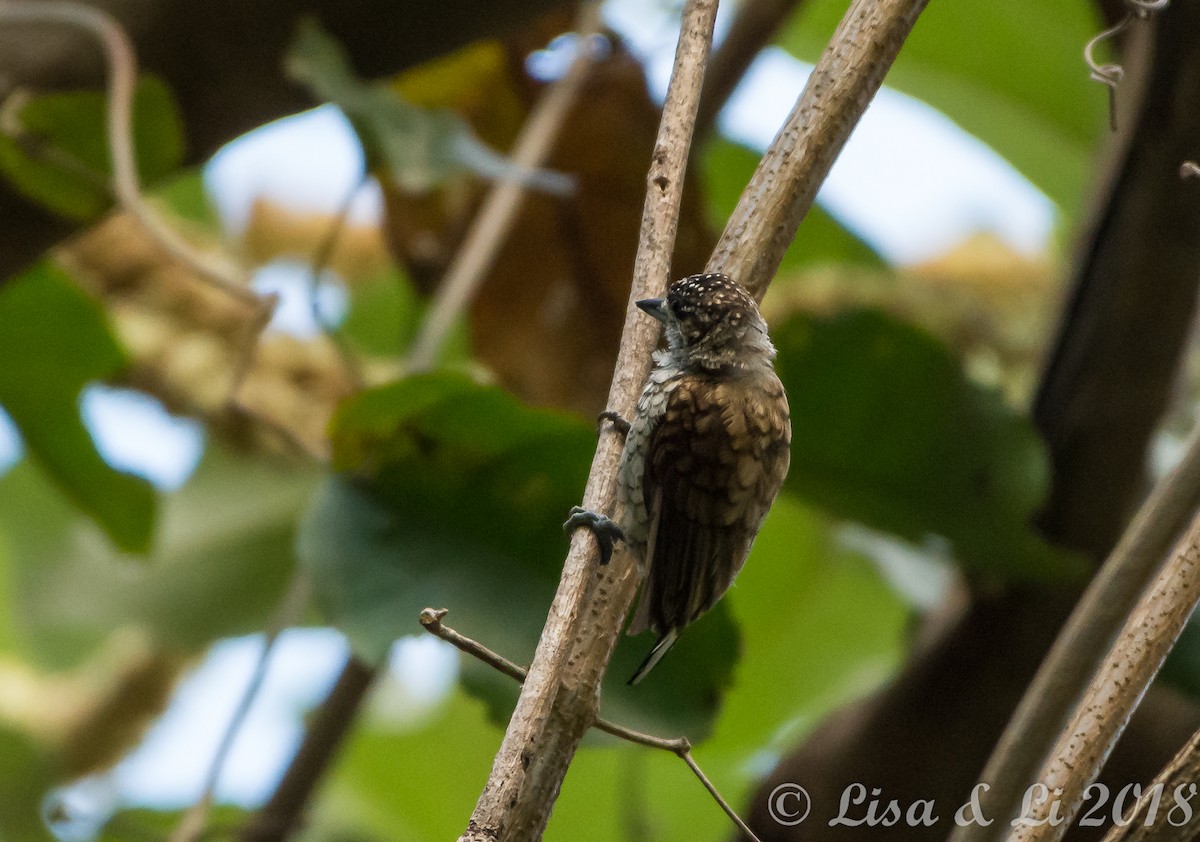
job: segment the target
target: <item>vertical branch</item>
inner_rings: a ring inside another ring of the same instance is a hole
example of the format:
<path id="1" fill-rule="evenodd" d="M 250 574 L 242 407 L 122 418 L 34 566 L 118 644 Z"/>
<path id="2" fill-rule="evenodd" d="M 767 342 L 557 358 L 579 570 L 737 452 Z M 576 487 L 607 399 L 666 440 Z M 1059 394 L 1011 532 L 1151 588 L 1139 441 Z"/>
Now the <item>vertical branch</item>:
<path id="1" fill-rule="evenodd" d="M 570 552 L 531 669 L 491 773 L 462 841 L 539 838 L 582 734 L 596 718 L 598 687 L 638 582 L 629 559 L 619 552 L 610 565 L 598 571 L 596 547 L 586 530 L 575 531 Z M 855 0 L 813 73 L 797 105 L 761 163 L 724 232 L 707 270 L 728 272 L 761 298 L 826 173 L 869 103 L 927 0 Z M 649 370 L 649 354 L 659 330 L 633 310 L 632 301 L 663 291 L 675 233 L 684 164 L 697 108 L 697 91 L 711 36 L 714 1 L 689 0 L 652 165 L 626 324 L 607 407 L 627 415 Z M 609 512 L 614 502 L 615 472 L 621 448 L 615 437 L 605 435 L 596 452 L 583 501 L 586 509 Z"/>
<path id="2" fill-rule="evenodd" d="M 530 670 L 488 780 L 462 840 L 537 839 L 541 835 L 578 743 L 597 715 L 598 686 L 637 585 L 630 559 L 620 552 L 596 582 L 598 556 L 593 538 L 584 530 L 577 530 Z M 624 332 L 609 397 L 609 408 L 628 415 L 649 370 L 650 354 L 659 331 L 633 306 L 633 302 L 665 290 L 674 245 L 688 153 L 716 14 L 717 0 L 686 0 L 676 58 L 648 176 L 647 193 Z M 597 449 L 584 496 L 584 506 L 594 511 L 611 511 L 615 497 L 615 470 L 622 446 L 615 436 L 605 436 Z"/>

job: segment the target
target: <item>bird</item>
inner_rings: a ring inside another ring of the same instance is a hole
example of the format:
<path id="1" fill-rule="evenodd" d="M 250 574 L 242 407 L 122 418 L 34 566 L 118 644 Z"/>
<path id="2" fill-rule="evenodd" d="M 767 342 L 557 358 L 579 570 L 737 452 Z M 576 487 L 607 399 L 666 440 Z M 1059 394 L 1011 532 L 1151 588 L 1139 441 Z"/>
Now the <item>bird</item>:
<path id="1" fill-rule="evenodd" d="M 601 543 L 601 562 L 608 561 L 614 539 L 623 541 L 635 557 L 642 580 L 641 595 L 627 633 L 655 632 L 657 641 L 628 683 L 637 684 L 667 653 L 683 629 L 704 614 L 725 594 L 744 564 L 759 529 L 786 476 L 790 459 L 791 421 L 786 392 L 772 365 L 776 352 L 756 302 L 746 289 L 723 273 L 689 275 L 670 284 L 666 297 L 636 301 L 637 307 L 663 324 L 667 347 L 654 353 L 654 366 L 638 400 L 635 417 L 628 423 L 611 411 L 600 414 L 627 435 L 618 468 L 616 520 L 575 507 L 565 527 L 589 526 Z"/>

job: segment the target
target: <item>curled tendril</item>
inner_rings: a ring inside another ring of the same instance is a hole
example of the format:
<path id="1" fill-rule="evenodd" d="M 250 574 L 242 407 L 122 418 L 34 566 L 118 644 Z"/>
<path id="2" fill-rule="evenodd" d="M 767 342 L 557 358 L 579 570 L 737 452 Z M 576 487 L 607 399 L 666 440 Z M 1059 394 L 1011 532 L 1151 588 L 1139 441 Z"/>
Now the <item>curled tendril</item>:
<path id="1" fill-rule="evenodd" d="M 1108 87 L 1110 129 L 1115 132 L 1117 128 L 1116 111 L 1116 89 L 1124 76 L 1124 69 L 1119 63 L 1099 64 L 1094 57 L 1095 46 L 1103 41 L 1113 38 L 1125 30 L 1134 19 L 1145 20 L 1168 6 L 1171 0 L 1124 0 L 1127 11 L 1121 19 L 1111 27 L 1101 32 L 1087 42 L 1084 49 L 1084 59 L 1089 68 L 1091 79 Z"/>
<path id="2" fill-rule="evenodd" d="M 1116 89 L 1124 76 L 1124 68 L 1117 63 L 1100 64 L 1093 58 L 1096 45 L 1117 35 L 1127 27 L 1137 13 L 1131 10 L 1124 15 L 1115 25 L 1101 32 L 1088 41 L 1084 49 L 1084 59 L 1090 70 L 1090 78 L 1106 86 L 1108 90 L 1109 102 L 1109 121 L 1111 131 L 1117 131 L 1116 113 Z M 1139 0 L 1127 0 L 1127 2 L 1136 2 Z M 1151 0 L 1140 0 L 1145 3 Z"/>

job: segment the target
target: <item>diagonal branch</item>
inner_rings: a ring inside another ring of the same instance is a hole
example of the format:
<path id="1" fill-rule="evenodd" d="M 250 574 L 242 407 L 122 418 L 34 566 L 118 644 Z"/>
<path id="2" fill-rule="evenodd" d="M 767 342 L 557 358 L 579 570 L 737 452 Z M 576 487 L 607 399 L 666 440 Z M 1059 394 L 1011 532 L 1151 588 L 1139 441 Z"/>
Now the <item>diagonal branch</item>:
<path id="1" fill-rule="evenodd" d="M 1196 789 L 1196 781 L 1200 779 L 1200 732 L 1196 732 L 1155 778 L 1151 784 L 1143 788 L 1133 808 L 1105 836 L 1103 842 L 1185 842 L 1195 839 L 1200 829 L 1200 812 L 1177 810 L 1175 797 L 1177 793 L 1184 802 Z M 1178 820 L 1183 816 L 1171 815 L 1171 810 L 1184 814 L 1183 821 Z"/>
<path id="2" fill-rule="evenodd" d="M 570 552 L 525 684 L 489 777 L 462 840 L 539 839 L 579 741 L 597 715 L 599 685 L 638 584 L 629 558 L 619 553 L 608 566 L 598 570 L 596 546 L 585 530 L 575 531 Z M 827 171 L 872 98 L 927 0 L 854 0 L 791 115 L 764 158 L 728 225 L 707 270 L 730 273 L 761 298 Z M 665 288 L 677 221 L 685 161 L 696 113 L 699 86 L 710 41 L 715 1 L 687 0 L 673 74 L 648 179 L 648 193 L 625 328 L 607 406 L 627 416 L 649 371 L 649 355 L 659 331 L 633 309 L 633 301 L 661 292 Z M 615 436 L 604 436 L 597 450 L 583 499 L 584 507 L 597 512 L 611 512 L 615 495 L 615 471 L 622 447 Z"/>
<path id="3" fill-rule="evenodd" d="M 301 744 L 272 795 L 253 815 L 237 835 L 238 842 L 283 842 L 300 828 L 308 803 L 347 735 L 370 690 L 383 671 L 380 666 L 367 664 L 352 657 L 347 661 L 329 694 L 311 719 Z"/>
<path id="4" fill-rule="evenodd" d="M 1195 432 L 1180 464 L 1158 484 L 1084 594 L 1038 670 L 981 775 L 990 788 L 987 803 L 990 815 L 1011 817 L 1070 708 L 1102 660 L 1114 632 L 1132 610 L 1176 538 L 1200 505 L 1200 428 Z M 957 828 L 952 837 L 957 842 L 988 838 L 990 832 L 981 825 L 966 825 Z"/>
<path id="5" fill-rule="evenodd" d="M 261 653 L 250 678 L 227 725 L 210 763 L 200 797 L 184 814 L 182 819 L 168 838 L 166 842 L 198 842 L 204 835 L 220 779 L 238 736 L 265 681 L 277 643 L 283 632 L 297 621 L 310 597 L 311 583 L 307 574 L 300 572 L 294 576 L 264 633 Z"/>
<path id="6" fill-rule="evenodd" d="M 1009 841 L 1059 840 L 1070 826 L 1083 801 L 1086 790 L 1094 782 L 1133 713 L 1200 600 L 1200 514 L 1194 518 L 1186 534 L 1127 619 L 1115 642 L 1107 649 L 1089 687 L 1074 708 L 1070 720 L 1038 776 L 1033 794 Z M 1045 821 L 1056 813 L 1062 817 L 1060 822 Z"/>

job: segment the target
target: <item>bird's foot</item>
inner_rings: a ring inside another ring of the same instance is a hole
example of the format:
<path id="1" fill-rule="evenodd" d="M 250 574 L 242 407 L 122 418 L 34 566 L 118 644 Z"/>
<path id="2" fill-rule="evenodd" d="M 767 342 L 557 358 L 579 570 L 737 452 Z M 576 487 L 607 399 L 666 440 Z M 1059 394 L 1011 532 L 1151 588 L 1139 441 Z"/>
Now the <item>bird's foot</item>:
<path id="1" fill-rule="evenodd" d="M 602 431 L 604 421 L 609 421 L 617 432 L 623 436 L 627 436 L 631 427 L 630 423 L 618 413 L 612 410 L 605 410 L 598 414 L 597 419 L 597 433 Z"/>
<path id="2" fill-rule="evenodd" d="M 607 565 L 611 559 L 615 540 L 626 541 L 624 534 L 615 521 L 604 515 L 596 513 L 579 506 L 575 506 L 571 509 L 569 518 L 563 525 L 564 530 L 568 532 L 580 527 L 585 527 L 591 530 L 595 537 L 599 546 L 600 560 L 601 565 Z"/>

